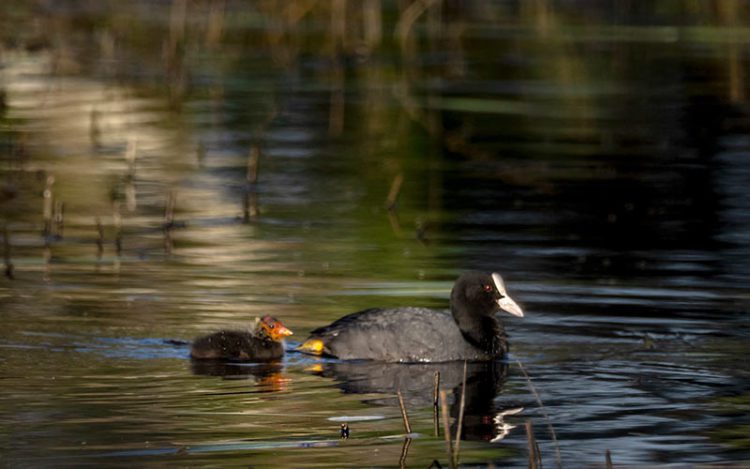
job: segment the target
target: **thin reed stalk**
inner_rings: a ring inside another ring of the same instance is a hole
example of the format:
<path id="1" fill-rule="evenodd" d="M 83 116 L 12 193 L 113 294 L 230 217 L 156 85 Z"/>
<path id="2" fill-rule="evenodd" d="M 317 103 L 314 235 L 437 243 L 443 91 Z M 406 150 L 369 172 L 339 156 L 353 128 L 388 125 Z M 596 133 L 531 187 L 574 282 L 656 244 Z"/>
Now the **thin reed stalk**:
<path id="1" fill-rule="evenodd" d="M 400 193 L 404 178 L 403 174 L 399 172 L 394 178 L 391 184 L 389 192 L 386 201 L 386 207 L 389 211 L 395 209 L 398 198 Z"/>
<path id="2" fill-rule="evenodd" d="M 412 433 L 412 432 L 408 416 L 400 389 L 397 393 L 398 400 L 405 429 L 407 435 Z"/>
<path id="3" fill-rule="evenodd" d="M 173 241 L 171 235 L 171 230 L 174 225 L 174 215 L 176 203 L 176 196 L 173 190 L 168 193 L 168 194 L 165 206 L 163 231 L 164 237 L 164 250 L 167 255 L 171 255 L 173 247 Z"/>
<path id="4" fill-rule="evenodd" d="M 554 428 L 551 423 L 551 420 L 547 411 L 537 391 L 525 369 L 519 360 L 515 360 L 526 380 L 529 388 L 535 397 L 539 407 L 546 420 L 549 432 L 555 446 L 556 457 L 556 461 L 559 468 L 562 468 L 560 450 L 559 445 Z"/>
<path id="5" fill-rule="evenodd" d="M 433 400 L 433 424 L 434 434 L 436 437 L 439 436 L 439 424 L 438 420 L 439 416 L 439 393 L 440 375 L 440 371 L 435 371 L 434 377 Z"/>
<path id="6" fill-rule="evenodd" d="M 43 235 L 46 239 L 51 234 L 53 213 L 53 186 L 55 182 L 55 177 L 51 175 L 47 177 L 46 182 L 45 189 L 43 193 L 43 197 L 44 201 L 43 206 L 43 216 L 44 222 L 43 231 Z M 45 240 L 46 243 L 49 240 Z"/>
<path id="7" fill-rule="evenodd" d="M 65 206 L 64 202 L 60 201 L 55 201 L 53 210 L 54 232 L 53 234 L 56 239 L 63 239 L 64 223 L 64 214 Z"/>
<path id="8" fill-rule="evenodd" d="M 446 393 L 443 389 L 440 393 L 441 410 L 444 434 L 444 437 L 446 445 L 446 449 L 448 454 L 449 466 L 451 469 L 455 469 L 455 466 L 452 449 L 451 440 L 450 428 L 448 418 L 448 409 Z"/>
<path id="9" fill-rule="evenodd" d="M 435 371 L 434 376 L 433 399 L 433 405 L 434 407 L 438 407 L 439 403 L 439 393 L 440 377 L 440 373 L 439 371 Z"/>
<path id="10" fill-rule="evenodd" d="M 404 441 L 401 452 L 399 462 L 399 467 L 401 468 L 405 468 L 406 466 L 406 460 L 408 456 L 408 452 L 412 441 L 412 439 L 407 437 Z"/>
<path id="11" fill-rule="evenodd" d="M 253 144 L 249 152 L 247 166 L 246 179 L 249 184 L 256 184 L 258 179 L 260 159 L 260 148 L 258 144 Z"/>
<path id="12" fill-rule="evenodd" d="M 136 164 L 138 153 L 138 143 L 136 139 L 129 139 L 127 143 L 126 151 L 124 157 L 126 162 L 128 166 L 128 176 L 131 180 L 135 178 L 136 168 Z"/>
<path id="13" fill-rule="evenodd" d="M 115 239 L 114 241 L 116 253 L 117 256 L 120 257 L 122 252 L 122 219 L 120 210 L 120 206 L 119 202 L 113 204 L 113 222 L 115 229 Z"/>
<path id="14" fill-rule="evenodd" d="M 89 115 L 89 135 L 90 141 L 93 146 L 98 146 L 101 133 L 99 125 L 99 119 L 100 113 L 96 108 L 92 108 Z"/>
<path id="15" fill-rule="evenodd" d="M 409 6 L 402 11 L 394 31 L 394 36 L 400 45 L 404 56 L 411 58 L 414 54 L 410 40 L 414 25 L 419 18 L 430 8 L 434 5 L 439 3 L 438 0 L 423 0 L 412 2 Z"/>
<path id="16" fill-rule="evenodd" d="M 14 267 L 11 261 L 11 245 L 9 235 L 9 231 L 7 225 L 3 225 L 3 253 L 5 268 L 5 276 L 9 279 L 14 279 L 14 273 L 13 271 Z"/>
<path id="17" fill-rule="evenodd" d="M 542 467 L 542 461 L 540 452 L 538 446 L 538 444 L 534 436 L 532 423 L 530 420 L 526 420 L 525 426 L 529 451 L 529 469 L 537 469 Z"/>
<path id="18" fill-rule="evenodd" d="M 455 464 L 458 465 L 458 461 L 460 453 L 460 442 L 461 438 L 464 414 L 465 402 L 466 389 L 467 373 L 467 361 L 464 361 L 463 373 L 462 386 L 462 390 L 460 400 L 459 415 L 454 446 L 454 452 Z"/>
<path id="19" fill-rule="evenodd" d="M 172 227 L 174 223 L 174 215 L 176 204 L 176 196 L 174 191 L 170 191 L 167 196 L 164 213 L 164 226 L 168 228 Z"/>
<path id="20" fill-rule="evenodd" d="M 104 236 L 104 232 L 102 224 L 100 218 L 97 216 L 95 219 L 95 224 L 97 232 L 97 239 L 96 243 L 97 247 L 97 260 L 101 260 L 103 254 Z"/>

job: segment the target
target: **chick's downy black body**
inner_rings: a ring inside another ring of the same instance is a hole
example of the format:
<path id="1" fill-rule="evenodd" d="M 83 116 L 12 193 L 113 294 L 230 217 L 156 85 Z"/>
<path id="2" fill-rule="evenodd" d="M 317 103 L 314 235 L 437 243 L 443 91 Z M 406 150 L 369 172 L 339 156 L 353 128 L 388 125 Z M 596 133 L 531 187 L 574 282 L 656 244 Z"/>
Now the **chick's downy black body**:
<path id="1" fill-rule="evenodd" d="M 238 361 L 267 361 L 279 359 L 284 356 L 284 337 L 293 334 L 281 322 L 269 316 L 265 316 L 259 320 L 255 329 L 251 331 L 231 330 L 224 330 L 200 337 L 194 340 L 191 347 L 191 359 L 218 359 Z"/>

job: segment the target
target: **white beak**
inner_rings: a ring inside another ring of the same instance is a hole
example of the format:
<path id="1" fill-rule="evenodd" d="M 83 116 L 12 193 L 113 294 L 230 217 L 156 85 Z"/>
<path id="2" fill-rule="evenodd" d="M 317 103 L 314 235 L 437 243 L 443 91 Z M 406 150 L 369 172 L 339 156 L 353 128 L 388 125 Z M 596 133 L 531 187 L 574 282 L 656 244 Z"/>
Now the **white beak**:
<path id="1" fill-rule="evenodd" d="M 497 302 L 500 308 L 508 313 L 518 317 L 523 317 L 524 315 L 523 311 L 519 305 L 507 294 L 502 277 L 497 273 L 493 273 L 492 276 L 493 281 L 498 292 L 500 293 L 501 297 Z"/>

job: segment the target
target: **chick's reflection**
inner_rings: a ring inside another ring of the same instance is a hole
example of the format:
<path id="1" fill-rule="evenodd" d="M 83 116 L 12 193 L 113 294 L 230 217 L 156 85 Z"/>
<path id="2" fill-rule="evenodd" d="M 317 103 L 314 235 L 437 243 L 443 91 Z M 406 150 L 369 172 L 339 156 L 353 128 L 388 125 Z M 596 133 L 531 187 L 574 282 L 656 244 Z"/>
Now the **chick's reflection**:
<path id="1" fill-rule="evenodd" d="M 191 363 L 191 370 L 195 375 L 214 376 L 237 380 L 250 379 L 254 379 L 256 384 L 261 388 L 268 391 L 286 391 L 288 379 L 282 374 L 283 366 L 282 362 L 249 363 L 235 362 L 220 360 L 193 360 Z"/>

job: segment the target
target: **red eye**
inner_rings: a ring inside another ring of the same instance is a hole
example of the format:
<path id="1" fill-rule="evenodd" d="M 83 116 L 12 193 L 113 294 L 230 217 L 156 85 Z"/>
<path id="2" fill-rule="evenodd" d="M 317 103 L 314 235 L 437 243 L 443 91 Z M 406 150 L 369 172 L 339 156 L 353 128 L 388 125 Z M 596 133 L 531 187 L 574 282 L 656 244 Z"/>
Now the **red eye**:
<path id="1" fill-rule="evenodd" d="M 493 291 L 493 287 L 490 285 L 484 285 L 483 288 L 485 292 L 489 293 Z"/>

